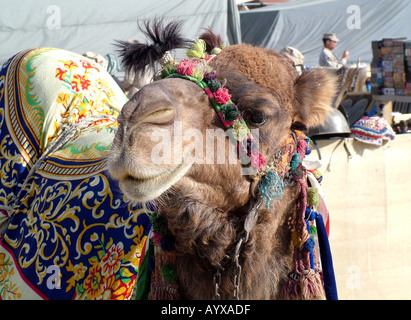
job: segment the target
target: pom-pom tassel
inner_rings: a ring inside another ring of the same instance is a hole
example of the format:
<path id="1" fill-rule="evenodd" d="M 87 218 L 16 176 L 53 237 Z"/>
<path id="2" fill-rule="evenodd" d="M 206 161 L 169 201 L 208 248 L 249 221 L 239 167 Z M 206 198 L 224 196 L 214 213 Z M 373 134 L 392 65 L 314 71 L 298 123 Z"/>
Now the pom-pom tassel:
<path id="1" fill-rule="evenodd" d="M 178 275 L 177 270 L 175 266 L 175 256 L 172 252 L 164 251 L 159 246 L 155 246 L 154 249 L 154 271 L 152 275 L 150 292 L 148 296 L 148 300 L 177 300 L 181 298 L 178 291 Z"/>
<path id="2" fill-rule="evenodd" d="M 306 300 L 325 300 L 325 294 L 321 278 L 319 274 L 310 269 L 303 272 L 301 276 L 300 283 L 301 299 Z"/>
<path id="3" fill-rule="evenodd" d="M 319 196 L 318 189 L 313 187 L 309 187 L 307 191 L 307 203 L 312 206 L 315 207 L 316 207 L 319 205 L 320 201 Z"/>
<path id="4" fill-rule="evenodd" d="M 168 224 L 166 216 L 156 211 L 157 212 L 152 213 L 151 217 L 150 218 L 152 225 L 154 231 L 160 235 L 164 236 L 165 235 L 169 232 L 168 228 Z"/>
<path id="5" fill-rule="evenodd" d="M 300 276 L 299 274 L 295 273 L 291 273 L 290 275 L 289 273 L 289 278 L 286 282 L 281 292 L 282 296 L 281 298 L 285 300 L 297 300 L 301 299 L 301 290 L 299 282 Z"/>
<path id="6" fill-rule="evenodd" d="M 206 44 L 204 40 L 202 39 L 198 39 L 189 47 L 191 48 L 187 50 L 186 55 L 189 57 L 193 58 L 204 59 L 205 58 Z"/>
<path id="7" fill-rule="evenodd" d="M 295 170 L 299 165 L 302 162 L 302 158 L 300 154 L 298 153 L 294 153 L 292 157 L 292 159 L 290 163 L 290 170 Z"/>
<path id="8" fill-rule="evenodd" d="M 265 204 L 268 210 L 270 206 L 271 199 L 278 200 L 282 199 L 284 192 L 284 183 L 283 181 L 276 171 L 270 170 L 258 183 L 258 188 L 260 193 L 265 199 Z"/>
<path id="9" fill-rule="evenodd" d="M 282 289 L 282 299 L 289 300 L 325 300 L 325 293 L 323 287 L 322 281 L 320 275 L 312 270 L 305 270 L 302 274 L 298 274 L 294 272 L 289 275 L 289 278 Z"/>

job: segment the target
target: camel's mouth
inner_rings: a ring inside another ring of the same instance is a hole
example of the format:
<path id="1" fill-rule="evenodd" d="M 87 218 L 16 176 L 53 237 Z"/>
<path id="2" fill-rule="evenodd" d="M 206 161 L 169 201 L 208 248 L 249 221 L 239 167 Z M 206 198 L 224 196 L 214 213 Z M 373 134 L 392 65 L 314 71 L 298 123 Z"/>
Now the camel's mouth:
<path id="1" fill-rule="evenodd" d="M 190 168 L 192 164 L 183 162 L 175 167 L 171 170 L 156 175 L 148 176 L 139 176 L 135 174 L 127 174 L 119 179 L 119 185 L 121 190 L 130 198 L 139 202 L 145 202 L 153 200 L 157 198 L 182 178 Z"/>

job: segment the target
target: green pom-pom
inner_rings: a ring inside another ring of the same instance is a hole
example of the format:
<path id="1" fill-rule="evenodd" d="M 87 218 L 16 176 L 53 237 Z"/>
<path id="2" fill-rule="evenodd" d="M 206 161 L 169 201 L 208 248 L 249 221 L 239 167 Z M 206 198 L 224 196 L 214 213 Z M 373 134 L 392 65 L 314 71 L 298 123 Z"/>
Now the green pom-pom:
<path id="1" fill-rule="evenodd" d="M 317 188 L 309 187 L 307 191 L 307 203 L 312 206 L 316 207 L 319 205 L 320 201 L 319 197 L 318 190 Z"/>
<path id="2" fill-rule="evenodd" d="M 172 283 L 178 280 L 178 276 L 176 267 L 172 264 L 170 263 L 165 263 L 161 268 L 161 273 L 164 280 L 168 283 Z"/>
<path id="3" fill-rule="evenodd" d="M 212 92 L 216 92 L 221 86 L 221 82 L 217 80 L 212 80 L 208 82 L 208 85 L 210 89 Z"/>
<path id="4" fill-rule="evenodd" d="M 216 80 L 211 80 L 208 82 L 208 86 L 212 92 L 216 92 L 221 86 L 221 85 L 220 81 Z"/>
<path id="5" fill-rule="evenodd" d="M 317 235 L 317 228 L 313 225 L 311 225 L 310 228 L 310 233 L 311 233 L 313 237 Z"/>
<path id="6" fill-rule="evenodd" d="M 165 215 L 160 214 L 157 212 L 155 212 L 151 214 L 151 221 L 154 231 L 163 236 L 169 233 L 168 226 L 167 217 L 166 219 Z"/>
<path id="7" fill-rule="evenodd" d="M 186 55 L 187 54 L 188 57 L 195 58 L 204 59 L 205 57 L 206 45 L 205 41 L 201 39 L 197 39 L 191 46 L 189 50 L 188 48 Z"/>
<path id="8" fill-rule="evenodd" d="M 234 104 L 224 104 L 226 105 L 222 106 L 221 110 L 223 117 L 226 121 L 233 121 L 237 119 L 240 114 L 240 113 L 236 105 Z"/>
<path id="9" fill-rule="evenodd" d="M 174 73 L 176 73 L 177 68 L 176 67 L 176 66 L 172 64 L 167 64 L 169 65 L 165 65 L 161 73 L 162 77 L 165 78 L 170 75 Z"/>

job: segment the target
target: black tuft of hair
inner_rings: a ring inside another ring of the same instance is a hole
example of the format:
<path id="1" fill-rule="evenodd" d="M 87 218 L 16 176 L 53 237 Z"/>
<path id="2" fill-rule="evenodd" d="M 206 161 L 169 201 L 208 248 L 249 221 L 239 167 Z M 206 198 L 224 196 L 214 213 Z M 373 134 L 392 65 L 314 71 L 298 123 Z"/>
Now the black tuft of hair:
<path id="1" fill-rule="evenodd" d="M 210 54 L 213 48 L 222 48 L 224 44 L 224 43 L 220 35 L 216 35 L 212 30 L 210 27 L 209 27 L 205 29 L 206 31 L 200 35 L 199 39 L 201 39 L 205 41 L 206 45 L 206 51 Z"/>
<path id="2" fill-rule="evenodd" d="M 116 40 L 119 54 L 123 65 L 127 71 L 139 72 L 144 75 L 147 65 L 154 71 L 156 61 L 160 60 L 167 51 L 180 48 L 187 48 L 191 45 L 192 41 L 181 36 L 181 31 L 182 21 L 173 21 L 164 26 L 163 20 L 159 19 L 155 19 L 152 21 L 148 21 L 144 22 L 144 27 L 138 26 L 148 39 L 148 43 L 130 43 L 126 41 Z"/>

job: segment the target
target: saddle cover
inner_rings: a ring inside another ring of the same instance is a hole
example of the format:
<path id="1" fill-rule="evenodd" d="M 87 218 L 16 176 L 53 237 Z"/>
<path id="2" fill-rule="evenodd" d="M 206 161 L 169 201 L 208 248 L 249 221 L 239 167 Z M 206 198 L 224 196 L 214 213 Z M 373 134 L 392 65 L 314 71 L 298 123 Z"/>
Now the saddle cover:
<path id="1" fill-rule="evenodd" d="M 107 172 L 106 161 L 118 125 L 116 118 L 127 98 L 107 72 L 87 58 L 64 50 L 49 48 L 22 51 L 4 63 L 0 72 L 0 299 L 129 299 L 132 295 L 142 258 L 142 254 L 150 228 L 150 210 L 140 204 L 131 202 L 122 194 L 116 181 L 112 180 Z"/>

